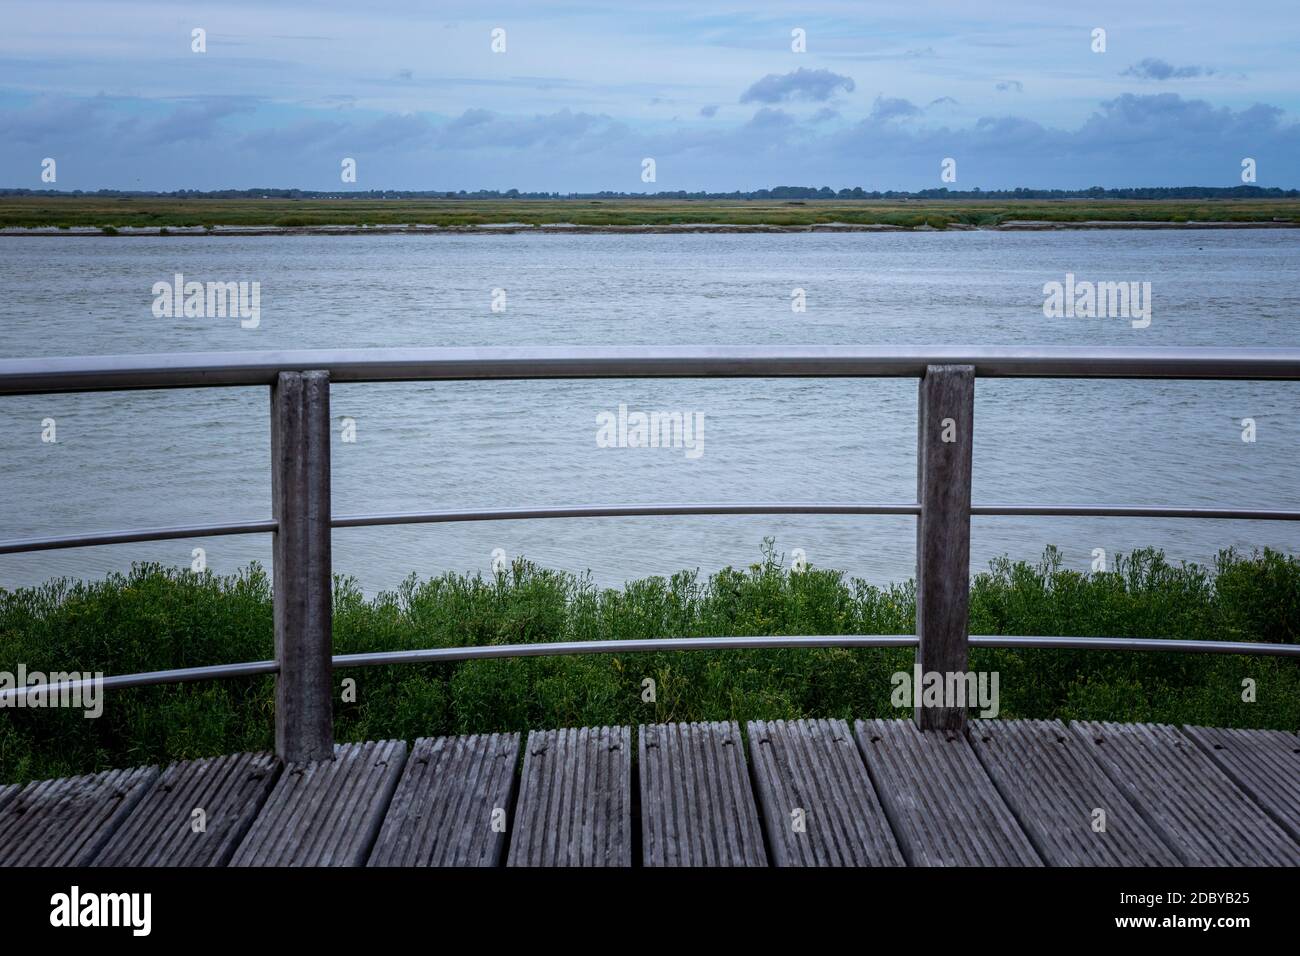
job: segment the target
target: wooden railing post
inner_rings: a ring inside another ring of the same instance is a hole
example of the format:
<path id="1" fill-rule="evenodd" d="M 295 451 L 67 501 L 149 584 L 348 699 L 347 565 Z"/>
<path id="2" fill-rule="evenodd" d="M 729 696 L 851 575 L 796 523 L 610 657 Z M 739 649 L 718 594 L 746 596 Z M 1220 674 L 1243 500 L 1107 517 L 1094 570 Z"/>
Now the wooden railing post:
<path id="1" fill-rule="evenodd" d="M 975 369 L 971 365 L 930 365 L 920 381 L 918 424 L 918 502 L 916 624 L 919 643 L 917 658 L 920 674 L 966 672 L 968 662 L 970 527 Z M 921 705 L 920 685 L 913 688 L 916 720 L 921 729 L 961 729 L 966 721 L 965 707 Z"/>
<path id="2" fill-rule="evenodd" d="M 282 759 L 294 762 L 325 759 L 333 757 L 332 682 L 332 617 L 329 376 L 327 372 L 280 372 L 271 392 L 272 509 L 279 528 L 274 534 L 273 563 L 275 658 L 279 664 L 275 705 L 275 750 Z"/>

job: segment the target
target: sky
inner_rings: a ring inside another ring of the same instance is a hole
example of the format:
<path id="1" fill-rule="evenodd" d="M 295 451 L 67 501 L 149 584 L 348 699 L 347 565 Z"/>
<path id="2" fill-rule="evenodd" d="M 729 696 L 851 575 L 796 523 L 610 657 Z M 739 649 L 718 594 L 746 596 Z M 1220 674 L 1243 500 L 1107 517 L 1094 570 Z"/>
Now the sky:
<path id="1" fill-rule="evenodd" d="M 207 3 L 85 0 L 0 0 L 0 186 L 40 189 L 195 189 L 248 188 L 590 191 L 747 190 L 788 184 L 883 190 L 1242 185 L 1242 160 L 1252 159 L 1259 186 L 1300 187 L 1300 4 L 1287 0 L 1249 3 L 1018 0 L 778 3 L 659 0 L 653 3 L 451 2 L 244 0 Z M 355 161 L 356 182 L 344 182 L 345 159 Z M 41 180 L 52 158 L 54 183 Z"/>

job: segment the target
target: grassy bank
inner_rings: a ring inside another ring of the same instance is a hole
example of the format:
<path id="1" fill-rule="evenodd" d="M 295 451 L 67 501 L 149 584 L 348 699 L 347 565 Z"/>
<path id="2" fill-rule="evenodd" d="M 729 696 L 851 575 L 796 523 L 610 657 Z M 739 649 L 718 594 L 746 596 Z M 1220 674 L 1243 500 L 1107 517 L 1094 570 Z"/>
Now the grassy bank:
<path id="1" fill-rule="evenodd" d="M 911 650 L 819 649 L 600 655 L 356 669 L 335 676 L 356 679 L 357 701 L 336 703 L 336 737 L 351 740 L 613 723 L 760 718 L 903 716 L 890 702 L 891 673 L 912 668 Z M 425 581 L 412 577 L 398 591 L 367 600 L 349 579 L 336 582 L 335 649 L 339 653 L 457 645 L 707 635 L 914 632 L 914 591 L 911 583 L 880 589 L 827 569 L 791 574 L 768 546 L 759 562 L 744 570 L 725 570 L 705 580 L 686 572 L 600 591 L 582 579 L 520 563 L 495 579 L 450 574 Z M 1212 568 L 1168 564 L 1159 552 L 1137 552 L 1106 574 L 1064 571 L 1051 548 L 1037 566 L 1000 560 L 972 581 L 973 634 L 1109 635 L 1300 643 L 1300 559 L 1268 551 L 1248 557 L 1225 551 Z M 144 565 L 93 583 L 64 581 L 0 594 L 0 670 L 84 670 L 113 674 L 270 658 L 272 654 L 272 610 L 269 578 L 257 565 L 234 577 L 220 577 Z M 1300 665 L 1276 658 L 1158 653 L 976 650 L 971 669 L 1000 671 L 1001 716 L 1154 721 L 1294 729 L 1300 725 Z M 273 682 L 265 677 L 123 691 L 108 694 L 102 718 L 87 720 L 78 711 L 0 710 L 0 781 L 17 781 L 271 746 Z M 1256 681 L 1258 701 L 1241 701 L 1243 677 Z M 656 681 L 657 701 L 642 702 L 643 678 Z"/>
<path id="2" fill-rule="evenodd" d="M 287 227 L 422 224 L 448 227 L 511 223 L 538 225 L 565 223 L 590 226 L 671 225 L 697 223 L 736 225 L 802 226 L 829 223 L 945 228 L 950 225 L 995 226 L 1008 221 L 1033 220 L 1053 221 L 1266 222 L 1279 219 L 1300 221 L 1300 199 L 1100 200 L 722 200 L 621 199 L 591 200 L 277 199 L 225 199 L 150 197 L 91 197 L 10 196 L 0 198 L 0 227 L 139 227 L 274 226 Z"/>

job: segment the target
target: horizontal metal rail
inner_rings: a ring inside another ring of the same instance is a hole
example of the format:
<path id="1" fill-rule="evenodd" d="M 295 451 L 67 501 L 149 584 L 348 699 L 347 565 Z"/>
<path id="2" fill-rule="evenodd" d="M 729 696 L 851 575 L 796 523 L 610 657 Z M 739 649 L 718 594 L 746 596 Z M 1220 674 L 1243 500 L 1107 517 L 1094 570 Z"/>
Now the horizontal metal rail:
<path id="1" fill-rule="evenodd" d="M 332 528 L 348 528 L 431 523 L 613 517 L 717 515 L 919 515 L 919 503 L 765 503 L 710 503 L 491 508 L 343 515 L 331 519 Z M 1300 510 L 1154 506 L 1075 505 L 992 505 L 972 505 L 971 516 L 1064 516 L 1180 518 L 1291 521 L 1300 520 Z M 0 541 L 0 555 L 127 543 L 274 532 L 279 524 L 272 519 L 234 523 L 100 532 Z"/>
<path id="2" fill-rule="evenodd" d="M 914 648 L 919 644 L 916 635 L 803 635 L 799 636 L 688 637 L 464 646 L 334 655 L 331 662 L 334 668 L 461 662 L 472 660 L 600 654 L 766 649 L 859 648 Z M 1154 638 L 1013 636 L 986 635 L 969 637 L 970 646 L 990 648 L 1066 650 L 1144 651 L 1300 657 L 1300 645 Z M 279 664 L 269 660 L 104 677 L 103 689 L 114 689 L 246 677 L 279 672 Z M 0 692 L 0 700 L 10 707 L 16 698 L 61 688 L 71 691 L 93 685 L 92 678 L 58 684 L 12 689 Z"/>
<path id="3" fill-rule="evenodd" d="M 332 383 L 411 381 L 737 377 L 751 378 L 922 377 L 928 366 L 971 365 L 980 377 L 1108 379 L 1112 378 L 1300 380 L 1300 350 L 1291 348 L 1238 348 L 904 347 L 633 347 L 537 347 L 356 349 L 186 353 L 81 357 L 49 357 L 0 360 L 0 394 L 271 385 L 280 372 L 315 370 L 327 372 Z"/>
<path id="4" fill-rule="evenodd" d="M 270 660 L 166 670 L 104 677 L 101 686 L 107 690 L 245 677 L 278 673 L 280 664 Z M 78 680 L 27 686 L 0 691 L 0 701 L 5 706 L 13 706 L 13 701 L 20 697 L 29 697 L 39 692 L 55 694 L 65 690 L 70 693 L 88 688 L 95 684 L 93 677 Z"/>
<path id="5" fill-rule="evenodd" d="M 261 520 L 234 523 L 87 533 L 5 541 L 0 541 L 0 554 L 19 553 L 127 543 L 202 537 L 211 537 L 277 531 L 278 523 L 274 520 Z"/>
<path id="6" fill-rule="evenodd" d="M 704 503 L 688 504 L 613 505 L 442 510 L 438 511 L 338 516 L 332 519 L 332 527 L 340 528 L 427 523 L 537 519 L 655 516 L 804 514 L 819 515 L 918 515 L 921 507 L 917 503 L 842 504 L 794 503 Z"/>
<path id="7" fill-rule="evenodd" d="M 971 516 L 1057 516 L 1179 518 L 1290 521 L 1300 520 L 1300 510 L 1158 506 L 1064 505 L 971 505 Z"/>
<path id="8" fill-rule="evenodd" d="M 1233 641 L 1169 639 L 1165 638 L 1009 636 L 996 635 L 992 636 L 970 636 L 969 643 L 975 647 L 1018 649 L 1091 650 L 1116 651 L 1163 651 L 1168 652 L 1300 657 L 1300 645 Z"/>
<path id="9" fill-rule="evenodd" d="M 453 647 L 334 656 L 335 668 L 524 657 L 620 653 L 650 653 L 676 651 L 847 647 L 851 648 L 916 647 L 920 640 L 914 635 L 833 635 L 829 636 L 774 636 L 662 638 Z M 1080 649 L 1123 651 L 1169 651 L 1193 653 L 1250 654 L 1273 656 L 1300 656 L 1300 646 L 1267 643 L 1103 637 L 990 636 L 970 636 L 971 646 L 995 648 Z"/>

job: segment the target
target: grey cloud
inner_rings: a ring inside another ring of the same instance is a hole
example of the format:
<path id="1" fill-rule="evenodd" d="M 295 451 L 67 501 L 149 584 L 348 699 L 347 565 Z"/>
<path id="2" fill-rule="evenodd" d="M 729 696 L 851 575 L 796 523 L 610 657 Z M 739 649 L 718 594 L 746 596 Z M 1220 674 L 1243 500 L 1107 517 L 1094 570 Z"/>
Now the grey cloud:
<path id="1" fill-rule="evenodd" d="M 672 130 L 642 130 L 607 115 L 566 111 L 521 117 L 472 108 L 453 117 L 332 111 L 297 123 L 260 124 L 245 132 L 247 101 L 187 99 L 166 112 L 118 99 L 46 99 L 20 109 L 0 109 L 0 126 L 27 152 L 60 157 L 60 180 L 65 172 L 62 157 L 94 156 L 93 179 L 73 160 L 68 168 L 69 184 L 81 188 L 134 184 L 152 161 L 179 171 L 163 184 L 155 173 L 149 186 L 210 188 L 268 183 L 327 189 L 337 182 L 337 165 L 321 157 L 356 156 L 379 176 L 368 156 L 383 156 L 381 185 L 396 188 L 475 188 L 487 182 L 506 182 L 520 188 L 623 188 L 623 181 L 610 174 L 612 156 L 659 156 L 662 187 L 693 184 L 713 189 L 787 181 L 796 173 L 821 181 L 884 189 L 937 186 L 939 157 L 960 157 L 962 176 L 959 187 L 1185 184 L 1234 181 L 1241 156 L 1257 157 L 1271 184 L 1288 185 L 1300 176 L 1300 129 L 1281 108 L 1263 104 L 1237 109 L 1163 93 L 1148 95 L 1125 94 L 1102 103 L 1085 121 L 1070 128 L 1054 128 L 1017 116 L 988 116 L 956 128 L 922 121 L 929 114 L 907 99 L 878 96 L 866 118 L 835 121 L 829 106 L 797 116 L 779 107 L 763 106 L 742 123 L 688 124 Z M 16 184 L 33 180 L 32 168 L 0 156 L 0 173 Z M 670 185 L 664 173 L 675 168 L 684 179 Z M 636 189 L 638 167 L 632 163 L 629 183 Z"/>
<path id="2" fill-rule="evenodd" d="M 575 113 L 565 109 L 552 114 L 529 117 L 511 117 L 485 110 L 470 110 L 438 129 L 437 142 L 442 149 L 508 148 L 521 149 L 536 146 L 573 150 L 600 148 L 627 136 L 627 126 L 604 114 Z"/>
<path id="3" fill-rule="evenodd" d="M 1023 92 L 1023 82 L 1016 80 L 1007 80 L 999 82 L 995 85 L 995 89 L 1000 92 Z"/>
<path id="4" fill-rule="evenodd" d="M 880 122 L 919 115 L 922 111 L 914 104 L 904 98 L 889 98 L 878 96 L 874 102 L 869 120 Z"/>
<path id="5" fill-rule="evenodd" d="M 900 52 L 849 52 L 843 53 L 831 51 L 823 55 L 833 59 L 851 60 L 865 62 L 881 62 L 937 58 L 937 54 L 931 46 L 926 48 L 912 49 Z"/>
<path id="6" fill-rule="evenodd" d="M 285 154 L 299 154 L 305 151 L 329 148 L 346 142 L 348 125 L 339 121 L 310 120 L 304 122 L 251 132 L 243 136 L 239 142 L 241 148 Z"/>
<path id="7" fill-rule="evenodd" d="M 821 102 L 827 101 L 838 91 L 852 92 L 856 86 L 851 78 L 825 69 L 811 70 L 804 67 L 786 74 L 768 74 L 749 87 L 741 96 L 740 103 L 757 102 L 773 104 L 798 99 L 803 99 Z"/>
<path id="8" fill-rule="evenodd" d="M 706 105 L 699 110 L 699 115 L 706 118 L 713 118 L 718 112 L 718 105 Z"/>
<path id="9" fill-rule="evenodd" d="M 745 129 L 754 130 L 779 130 L 788 129 L 796 124 L 794 117 L 780 108 L 764 107 L 759 109 L 745 126 Z"/>
<path id="10" fill-rule="evenodd" d="M 1181 67 L 1175 67 L 1162 59 L 1154 58 L 1146 58 L 1127 68 L 1121 75 L 1160 81 L 1175 79 L 1193 78 L 1212 75 L 1216 72 L 1212 68 L 1193 65 Z"/>
<path id="11" fill-rule="evenodd" d="M 139 143 L 154 146 L 170 145 L 190 141 L 207 141 L 219 132 L 218 125 L 221 120 L 232 115 L 255 112 L 256 108 L 254 101 L 238 98 L 218 97 L 183 104 L 170 115 L 154 123 L 146 124 L 135 134 Z"/>

